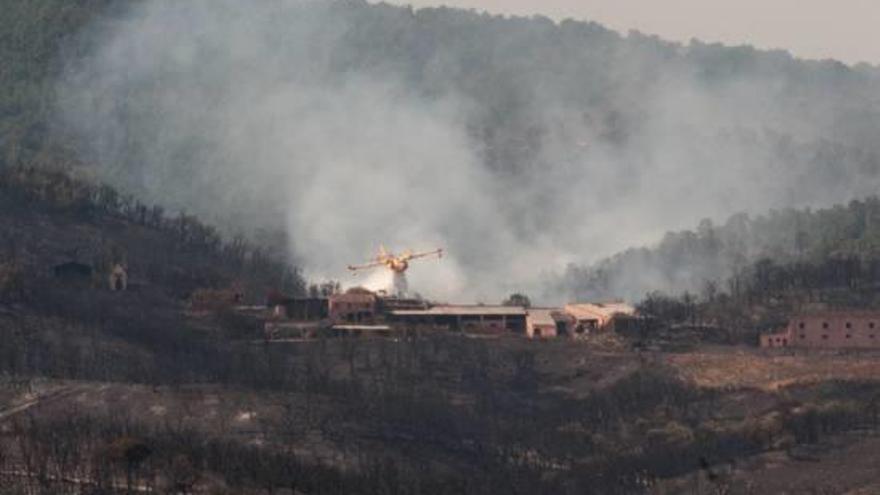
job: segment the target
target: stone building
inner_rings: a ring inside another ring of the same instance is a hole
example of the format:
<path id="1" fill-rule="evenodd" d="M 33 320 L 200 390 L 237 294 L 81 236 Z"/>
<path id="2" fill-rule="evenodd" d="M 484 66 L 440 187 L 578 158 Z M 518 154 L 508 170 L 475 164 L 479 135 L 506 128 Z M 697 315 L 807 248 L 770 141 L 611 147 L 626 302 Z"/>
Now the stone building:
<path id="1" fill-rule="evenodd" d="M 377 319 L 377 297 L 375 293 L 364 289 L 355 288 L 351 289 L 344 293 L 334 294 L 329 297 L 328 308 L 329 319 L 335 324 L 348 323 L 374 323 Z"/>

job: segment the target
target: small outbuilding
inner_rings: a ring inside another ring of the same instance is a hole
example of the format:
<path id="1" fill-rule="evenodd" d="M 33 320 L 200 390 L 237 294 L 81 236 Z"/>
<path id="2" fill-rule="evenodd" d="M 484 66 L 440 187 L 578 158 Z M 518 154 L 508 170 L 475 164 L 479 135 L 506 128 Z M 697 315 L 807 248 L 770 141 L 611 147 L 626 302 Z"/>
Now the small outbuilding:
<path id="1" fill-rule="evenodd" d="M 622 330 L 638 322 L 635 308 L 627 303 L 619 302 L 609 303 L 579 303 L 566 305 L 564 311 L 574 319 L 572 333 L 574 337 L 586 335 L 598 331 L 609 331 Z"/>
<path id="2" fill-rule="evenodd" d="M 111 270 L 108 279 L 110 291 L 123 291 L 127 290 L 128 284 L 128 278 L 127 265 L 120 263 L 116 263 Z"/>
<path id="3" fill-rule="evenodd" d="M 526 317 L 526 336 L 531 339 L 553 338 L 557 336 L 557 328 L 558 310 L 550 309 L 530 308 Z"/>

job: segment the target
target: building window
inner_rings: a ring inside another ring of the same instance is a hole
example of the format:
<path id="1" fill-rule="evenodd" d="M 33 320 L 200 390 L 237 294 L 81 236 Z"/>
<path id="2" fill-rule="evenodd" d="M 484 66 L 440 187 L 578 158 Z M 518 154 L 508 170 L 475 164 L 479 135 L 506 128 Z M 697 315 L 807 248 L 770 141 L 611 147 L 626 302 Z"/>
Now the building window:
<path id="1" fill-rule="evenodd" d="M 869 328 L 873 329 L 875 328 L 875 324 L 874 322 L 870 322 L 869 324 Z"/>
<path id="2" fill-rule="evenodd" d="M 798 326 L 800 329 L 804 329 L 805 328 L 805 324 L 804 322 L 800 322 Z"/>
<path id="3" fill-rule="evenodd" d="M 829 339 L 828 338 L 828 335 L 822 335 L 822 339 L 825 340 Z"/>
<path id="4" fill-rule="evenodd" d="M 848 329 L 852 328 L 852 326 L 850 322 L 846 322 L 845 325 L 846 328 Z"/>
<path id="5" fill-rule="evenodd" d="M 805 339 L 806 337 L 806 335 L 805 334 L 801 334 L 800 337 L 801 339 Z"/>
<path id="6" fill-rule="evenodd" d="M 851 335 L 850 334 L 846 334 L 846 339 L 850 339 L 851 337 Z"/>
<path id="7" fill-rule="evenodd" d="M 829 326 L 830 325 L 826 322 L 823 322 L 822 327 L 823 329 L 827 329 Z"/>

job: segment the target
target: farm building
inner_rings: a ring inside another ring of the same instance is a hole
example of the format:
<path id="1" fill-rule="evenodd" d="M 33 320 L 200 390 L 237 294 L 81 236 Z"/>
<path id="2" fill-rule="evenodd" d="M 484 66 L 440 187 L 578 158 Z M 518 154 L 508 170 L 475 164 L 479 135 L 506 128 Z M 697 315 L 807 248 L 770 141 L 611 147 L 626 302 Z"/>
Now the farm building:
<path id="1" fill-rule="evenodd" d="M 487 336 L 518 336 L 533 339 L 567 338 L 584 336 L 596 331 L 619 330 L 632 322 L 641 321 L 632 307 L 623 303 L 590 303 L 570 304 L 562 308 L 525 308 L 520 306 L 435 304 L 419 298 L 402 298 L 372 292 L 362 288 L 355 288 L 325 297 L 288 297 L 276 292 L 269 294 L 266 307 L 266 336 L 271 339 L 308 339 L 320 336 L 340 337 L 349 336 L 389 336 L 425 332 L 449 332 Z"/>
<path id="2" fill-rule="evenodd" d="M 558 331 L 559 321 L 560 317 L 565 318 L 558 310 L 552 309 L 531 308 L 528 311 L 526 319 L 526 337 L 535 339 L 548 338 L 553 338 L 563 333 Z M 561 324 L 565 325 L 564 319 Z"/>
<path id="3" fill-rule="evenodd" d="M 526 331 L 526 320 L 527 312 L 524 308 L 518 307 L 478 305 L 439 305 L 428 309 L 408 310 L 393 310 L 387 314 L 389 321 L 397 325 L 407 325 L 417 328 L 500 335 L 506 333 L 524 335 Z"/>
<path id="4" fill-rule="evenodd" d="M 798 347 L 821 348 L 880 348 L 880 312 L 858 311 L 832 311 L 821 313 L 798 315 L 790 319 L 788 325 L 783 331 L 773 334 L 761 335 L 760 340 L 761 347 Z"/>
<path id="5" fill-rule="evenodd" d="M 634 307 L 628 304 L 620 302 L 612 303 L 579 303 L 566 305 L 563 311 L 573 318 L 572 331 L 573 336 L 580 336 L 592 333 L 596 331 L 610 331 L 621 330 L 639 321 Z"/>
<path id="6" fill-rule="evenodd" d="M 328 308 L 329 319 L 335 323 L 373 323 L 377 318 L 377 298 L 376 294 L 365 289 L 354 288 L 340 294 L 334 294 L 329 297 Z"/>
<path id="7" fill-rule="evenodd" d="M 378 311 L 382 313 L 387 313 L 396 310 L 424 310 L 430 308 L 431 304 L 427 301 L 423 299 L 413 298 L 402 298 L 393 296 L 389 296 L 379 293 L 378 300 Z"/>

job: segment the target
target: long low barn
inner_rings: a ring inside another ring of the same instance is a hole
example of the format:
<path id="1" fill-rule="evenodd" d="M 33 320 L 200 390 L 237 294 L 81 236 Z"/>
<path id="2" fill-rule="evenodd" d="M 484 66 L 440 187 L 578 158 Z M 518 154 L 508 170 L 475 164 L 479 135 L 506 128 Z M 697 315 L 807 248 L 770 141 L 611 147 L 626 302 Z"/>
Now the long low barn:
<path id="1" fill-rule="evenodd" d="M 477 305 L 440 305 L 428 309 L 416 310 L 394 310 L 389 312 L 388 317 L 389 322 L 393 324 L 406 324 L 416 328 L 423 327 L 469 333 L 485 333 L 500 334 L 504 333 L 525 334 L 527 312 L 524 308 L 516 307 Z"/>
<path id="2" fill-rule="evenodd" d="M 839 310 L 808 314 L 796 315 L 790 319 L 787 328 L 777 333 L 760 336 L 760 347 L 801 347 L 824 348 L 880 348 L 880 311 L 849 311 Z"/>

